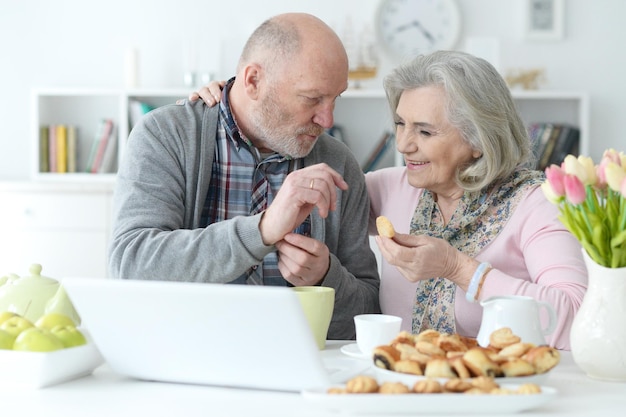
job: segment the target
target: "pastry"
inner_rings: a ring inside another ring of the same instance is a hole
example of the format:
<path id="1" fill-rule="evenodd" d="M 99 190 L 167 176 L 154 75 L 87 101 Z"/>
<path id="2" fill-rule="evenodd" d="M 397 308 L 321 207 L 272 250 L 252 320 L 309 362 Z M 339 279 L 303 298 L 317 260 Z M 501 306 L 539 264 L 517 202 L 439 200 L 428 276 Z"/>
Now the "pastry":
<path id="1" fill-rule="evenodd" d="M 503 348 L 497 353 L 501 356 L 509 358 L 518 358 L 526 353 L 533 347 L 535 347 L 535 345 L 531 343 L 518 342 Z"/>
<path id="2" fill-rule="evenodd" d="M 413 387 L 413 391 L 417 393 L 440 393 L 444 391 L 439 381 L 433 379 L 427 378 L 429 379 L 424 379 L 416 382 Z"/>
<path id="3" fill-rule="evenodd" d="M 406 394 L 410 392 L 409 388 L 405 384 L 398 382 L 384 382 L 379 388 L 378 392 L 381 394 Z"/>
<path id="4" fill-rule="evenodd" d="M 499 350 L 504 348 L 508 346 L 521 341 L 520 337 L 514 334 L 511 329 L 507 327 L 503 327 L 491 333 L 490 338 L 489 336 L 490 346 L 491 346 Z"/>
<path id="5" fill-rule="evenodd" d="M 500 375 L 501 373 L 500 367 L 488 357 L 484 350 L 480 348 L 472 348 L 463 355 L 463 360 L 470 373 L 474 376 L 482 376 L 495 377 Z"/>
<path id="6" fill-rule="evenodd" d="M 463 342 L 458 334 L 441 334 L 436 340 L 436 345 L 440 348 L 446 352 L 463 352 L 468 350 L 468 348 Z"/>
<path id="7" fill-rule="evenodd" d="M 437 378 L 456 378 L 457 374 L 453 370 L 450 364 L 447 359 L 440 358 L 442 359 L 435 358 L 430 360 L 426 365 L 424 371 L 424 375 L 428 377 Z"/>
<path id="8" fill-rule="evenodd" d="M 469 337 L 467 336 L 463 336 L 459 335 L 459 338 L 462 342 L 467 348 L 468 350 L 475 347 L 479 347 L 478 342 L 476 338 Z"/>
<path id="9" fill-rule="evenodd" d="M 445 382 L 443 387 L 445 391 L 457 393 L 464 392 L 472 388 L 472 384 L 468 381 L 460 378 L 452 378 Z"/>
<path id="10" fill-rule="evenodd" d="M 375 365 L 380 368 L 391 370 L 393 370 L 396 362 L 400 359 L 400 352 L 395 348 L 391 346 L 384 345 L 376 347 L 373 351 L 373 360 Z"/>
<path id="11" fill-rule="evenodd" d="M 472 379 L 470 381 L 473 387 L 477 388 L 485 392 L 489 392 L 494 389 L 499 387 L 492 377 L 483 376 L 479 376 Z"/>
<path id="12" fill-rule="evenodd" d="M 383 216 L 378 216 L 376 220 L 376 224 L 378 233 L 381 236 L 389 238 L 393 238 L 395 235 L 395 231 L 393 226 L 391 222 L 387 217 Z"/>
<path id="13" fill-rule="evenodd" d="M 392 341 L 390 344 L 393 345 L 397 343 L 407 344 L 412 345 L 414 345 L 415 341 L 415 336 L 409 332 L 405 331 L 401 331 Z"/>
<path id="14" fill-rule="evenodd" d="M 432 343 L 436 343 L 435 341 L 440 335 L 440 334 L 437 330 L 431 329 L 426 329 L 418 334 L 415 338 L 415 343 L 419 342 L 420 341 L 426 341 Z"/>
<path id="15" fill-rule="evenodd" d="M 525 360 L 519 358 L 515 358 L 504 363 L 500 365 L 500 367 L 505 377 L 514 377 L 534 375 L 536 372 L 534 366 Z"/>
<path id="16" fill-rule="evenodd" d="M 558 350 L 552 347 L 545 345 L 541 345 L 530 349 L 527 353 L 522 356 L 522 358 L 530 363 L 538 374 L 547 372 L 558 364 L 560 360 L 560 354 Z"/>
<path id="17" fill-rule="evenodd" d="M 400 360 L 395 363 L 393 371 L 397 372 L 415 375 L 423 375 L 423 371 L 421 366 L 418 362 L 410 360 Z"/>
<path id="18" fill-rule="evenodd" d="M 448 358 L 448 362 L 449 362 L 453 370 L 459 378 L 470 378 L 471 376 L 470 372 L 466 366 L 462 356 L 458 356 L 453 358 Z"/>
<path id="19" fill-rule="evenodd" d="M 409 360 L 417 362 L 423 367 L 431 358 L 430 356 L 422 353 L 417 350 L 414 345 L 402 344 L 397 344 L 393 345 L 400 353 L 400 360 Z"/>
<path id="20" fill-rule="evenodd" d="M 353 378 L 347 381 L 346 386 L 346 391 L 349 393 L 376 393 L 379 388 L 378 384 L 375 378 L 368 376 L 361 375 Z"/>
<path id="21" fill-rule="evenodd" d="M 446 357 L 446 352 L 442 349 L 433 343 L 426 341 L 418 341 L 414 344 L 418 352 L 428 355 L 432 357 L 438 356 L 439 357 Z"/>

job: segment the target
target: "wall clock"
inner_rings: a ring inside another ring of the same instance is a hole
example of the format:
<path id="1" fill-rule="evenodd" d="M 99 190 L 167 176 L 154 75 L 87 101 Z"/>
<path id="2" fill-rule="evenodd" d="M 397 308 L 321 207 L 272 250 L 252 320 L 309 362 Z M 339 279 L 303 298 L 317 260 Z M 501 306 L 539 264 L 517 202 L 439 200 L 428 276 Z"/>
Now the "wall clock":
<path id="1" fill-rule="evenodd" d="M 461 30 L 461 18 L 459 9 L 455 0 L 382 0 L 377 11 L 377 35 L 382 47 L 390 57 L 397 61 L 404 61 L 417 55 L 432 52 L 436 50 L 452 49 L 456 44 Z"/>

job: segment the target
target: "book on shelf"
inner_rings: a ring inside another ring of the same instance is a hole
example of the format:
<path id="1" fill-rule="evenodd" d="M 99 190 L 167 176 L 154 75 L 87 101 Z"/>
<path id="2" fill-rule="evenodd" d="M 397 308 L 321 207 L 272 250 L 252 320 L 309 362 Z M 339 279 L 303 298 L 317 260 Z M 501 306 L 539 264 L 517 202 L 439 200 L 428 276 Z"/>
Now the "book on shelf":
<path id="1" fill-rule="evenodd" d="M 77 154 L 78 150 L 77 137 L 76 127 L 73 125 L 67 125 L 67 173 L 73 173 L 77 172 Z"/>
<path id="2" fill-rule="evenodd" d="M 65 125 L 60 124 L 56 126 L 56 173 L 67 173 L 67 129 Z"/>
<path id="3" fill-rule="evenodd" d="M 100 165 L 98 168 L 98 173 L 111 173 L 116 171 L 117 149 L 117 129 L 114 124 L 111 129 Z"/>
<path id="4" fill-rule="evenodd" d="M 574 126 L 566 125 L 562 125 L 560 134 L 549 160 L 548 165 L 555 164 L 560 165 L 564 160 L 568 154 L 578 155 L 578 151 L 580 136 L 580 129 Z"/>
<path id="5" fill-rule="evenodd" d="M 539 160 L 539 169 L 544 170 L 548 165 L 552 154 L 555 147 L 560 134 L 561 126 L 557 124 L 552 124 L 551 128 L 549 132 L 549 136 L 545 145 L 542 150 L 541 156 Z"/>
<path id="6" fill-rule="evenodd" d="M 48 125 L 40 126 L 39 147 L 39 172 L 44 173 L 63 173 L 76 171 L 77 143 L 76 130 L 75 126 L 62 124 L 52 124 Z"/>
<path id="7" fill-rule="evenodd" d="M 49 172 L 53 173 L 57 173 L 57 142 L 56 137 L 57 131 L 55 123 L 48 126 L 49 149 L 48 153 L 49 167 Z"/>
<path id="8" fill-rule="evenodd" d="M 395 142 L 395 135 L 391 132 L 388 131 L 383 133 L 376 146 L 371 153 L 366 161 L 363 165 L 363 171 L 368 172 L 376 169 L 382 166 L 381 162 L 385 156 L 389 154 L 389 150 L 393 149 L 393 145 Z"/>
<path id="9" fill-rule="evenodd" d="M 39 147 L 39 172 L 45 173 L 50 171 L 49 170 L 49 128 L 46 124 L 46 126 L 40 126 Z"/>
<path id="10" fill-rule="evenodd" d="M 534 123 L 528 126 L 529 135 L 531 139 L 534 153 L 536 157 L 536 169 L 543 170 L 552 164 L 560 164 L 568 154 L 577 154 L 580 135 L 580 130 L 576 127 L 568 124 L 558 123 Z"/>
<path id="11" fill-rule="evenodd" d="M 105 149 L 113 128 L 113 121 L 110 119 L 102 119 L 99 124 L 96 135 L 93 142 L 89 156 L 86 171 L 89 173 L 97 173 L 101 164 Z"/>

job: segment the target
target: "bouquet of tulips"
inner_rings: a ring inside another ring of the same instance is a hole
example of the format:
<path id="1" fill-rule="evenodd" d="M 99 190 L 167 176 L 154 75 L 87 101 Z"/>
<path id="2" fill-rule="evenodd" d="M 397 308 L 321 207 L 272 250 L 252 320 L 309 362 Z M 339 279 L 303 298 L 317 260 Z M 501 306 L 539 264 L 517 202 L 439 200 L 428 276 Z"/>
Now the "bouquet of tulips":
<path id="1" fill-rule="evenodd" d="M 590 157 L 568 155 L 560 166 L 553 164 L 545 169 L 546 180 L 542 186 L 543 191 L 549 201 L 557 205 L 560 211 L 559 218 L 568 230 L 574 234 L 588 254 L 595 262 L 609 268 L 626 267 L 626 154 L 610 149 L 604 152 L 601 162 L 596 166 Z"/>

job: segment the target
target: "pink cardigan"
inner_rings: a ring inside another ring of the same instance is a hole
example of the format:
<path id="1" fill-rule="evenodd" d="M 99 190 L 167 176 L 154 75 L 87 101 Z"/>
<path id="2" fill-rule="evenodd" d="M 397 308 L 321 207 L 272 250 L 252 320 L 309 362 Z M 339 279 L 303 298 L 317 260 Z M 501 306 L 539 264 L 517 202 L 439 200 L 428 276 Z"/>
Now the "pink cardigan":
<path id="1" fill-rule="evenodd" d="M 522 200 L 499 236 L 476 256 L 477 260 L 490 262 L 494 268 L 486 277 L 478 301 L 497 295 L 525 295 L 550 303 L 556 310 L 558 323 L 555 332 L 546 338 L 549 344 L 560 349 L 570 350 L 569 334 L 572 321 L 582 301 L 587 285 L 587 273 L 582 256 L 580 244 L 570 232 L 566 230 L 557 217 L 558 209 L 545 198 L 539 186 Z M 405 167 L 394 167 L 366 173 L 366 181 L 371 203 L 369 232 L 376 235 L 375 218 L 380 215 L 386 215 L 399 233 L 409 233 L 411 219 L 422 190 L 413 187 L 408 183 Z M 402 329 L 410 331 L 416 284 L 409 282 L 391 265 L 383 259 L 381 269 L 380 304 L 383 313 L 396 315 L 403 318 Z M 468 303 L 465 298 L 465 292 L 457 288 L 455 305 L 456 329 L 459 334 L 473 337 L 477 336 L 482 318 L 482 308 L 479 303 Z"/>

